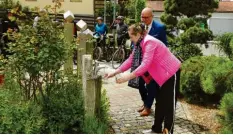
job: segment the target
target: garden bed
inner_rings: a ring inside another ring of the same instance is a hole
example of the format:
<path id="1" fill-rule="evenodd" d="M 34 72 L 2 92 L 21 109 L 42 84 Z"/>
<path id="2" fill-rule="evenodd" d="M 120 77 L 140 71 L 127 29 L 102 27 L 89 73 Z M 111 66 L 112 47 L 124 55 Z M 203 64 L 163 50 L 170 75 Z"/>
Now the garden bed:
<path id="1" fill-rule="evenodd" d="M 184 101 L 180 101 L 187 105 L 189 111 L 191 116 L 192 116 L 192 121 L 199 125 L 203 128 L 203 132 L 211 134 L 215 134 L 219 133 L 221 125 L 219 124 L 218 120 L 219 108 L 218 110 L 217 105 L 214 104 L 207 107 L 208 106 L 202 106 L 198 105 L 190 104 Z"/>

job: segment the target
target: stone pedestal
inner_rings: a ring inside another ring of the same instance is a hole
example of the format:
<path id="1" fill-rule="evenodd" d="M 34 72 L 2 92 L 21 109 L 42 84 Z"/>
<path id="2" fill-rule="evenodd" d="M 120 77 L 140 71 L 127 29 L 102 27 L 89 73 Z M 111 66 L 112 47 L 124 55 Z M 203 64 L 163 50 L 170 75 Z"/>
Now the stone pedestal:
<path id="1" fill-rule="evenodd" d="M 82 60 L 83 61 L 82 66 L 82 80 L 83 84 L 84 100 L 85 105 L 86 115 L 90 115 L 93 116 L 100 112 L 101 98 L 101 91 L 102 81 L 101 76 L 97 76 L 93 75 L 92 57 L 91 55 L 83 55 Z"/>

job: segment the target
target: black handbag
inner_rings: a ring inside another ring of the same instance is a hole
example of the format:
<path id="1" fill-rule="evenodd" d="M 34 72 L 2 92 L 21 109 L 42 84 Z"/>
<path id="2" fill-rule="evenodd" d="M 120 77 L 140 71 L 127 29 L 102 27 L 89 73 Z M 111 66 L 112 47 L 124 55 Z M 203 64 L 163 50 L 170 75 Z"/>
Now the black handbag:
<path id="1" fill-rule="evenodd" d="M 136 89 L 139 89 L 139 77 L 137 77 L 128 81 L 128 86 Z"/>

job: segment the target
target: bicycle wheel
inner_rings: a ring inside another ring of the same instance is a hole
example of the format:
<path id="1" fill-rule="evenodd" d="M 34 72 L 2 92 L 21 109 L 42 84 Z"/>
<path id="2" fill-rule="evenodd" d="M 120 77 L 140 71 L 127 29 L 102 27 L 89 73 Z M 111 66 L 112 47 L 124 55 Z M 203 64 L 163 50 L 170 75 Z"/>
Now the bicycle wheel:
<path id="1" fill-rule="evenodd" d="M 114 47 L 107 47 L 106 54 L 106 61 L 109 62 L 112 60 L 113 55 L 114 51 Z"/>
<path id="2" fill-rule="evenodd" d="M 112 66 L 115 70 L 116 69 L 122 64 L 125 59 L 125 52 L 123 48 L 120 48 L 117 50 L 116 51 L 113 55 L 112 62 Z"/>
<path id="3" fill-rule="evenodd" d="M 102 50 L 100 47 L 96 47 L 93 51 L 93 58 L 94 60 L 98 60 L 98 62 L 101 58 Z"/>

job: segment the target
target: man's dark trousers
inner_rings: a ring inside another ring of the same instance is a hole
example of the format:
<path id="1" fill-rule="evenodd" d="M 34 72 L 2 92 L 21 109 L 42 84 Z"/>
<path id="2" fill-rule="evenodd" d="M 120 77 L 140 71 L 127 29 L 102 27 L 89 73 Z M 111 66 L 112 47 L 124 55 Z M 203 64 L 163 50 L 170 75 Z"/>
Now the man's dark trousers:
<path id="1" fill-rule="evenodd" d="M 155 98 L 156 93 L 156 89 L 160 88 L 159 87 L 157 83 L 153 80 L 150 80 L 152 81 L 148 84 L 145 83 L 145 82 L 142 77 L 140 77 L 139 82 L 139 90 L 143 103 L 144 101 L 144 106 L 148 108 L 152 108 L 151 107 Z M 146 88 L 145 86 L 146 85 Z"/>

